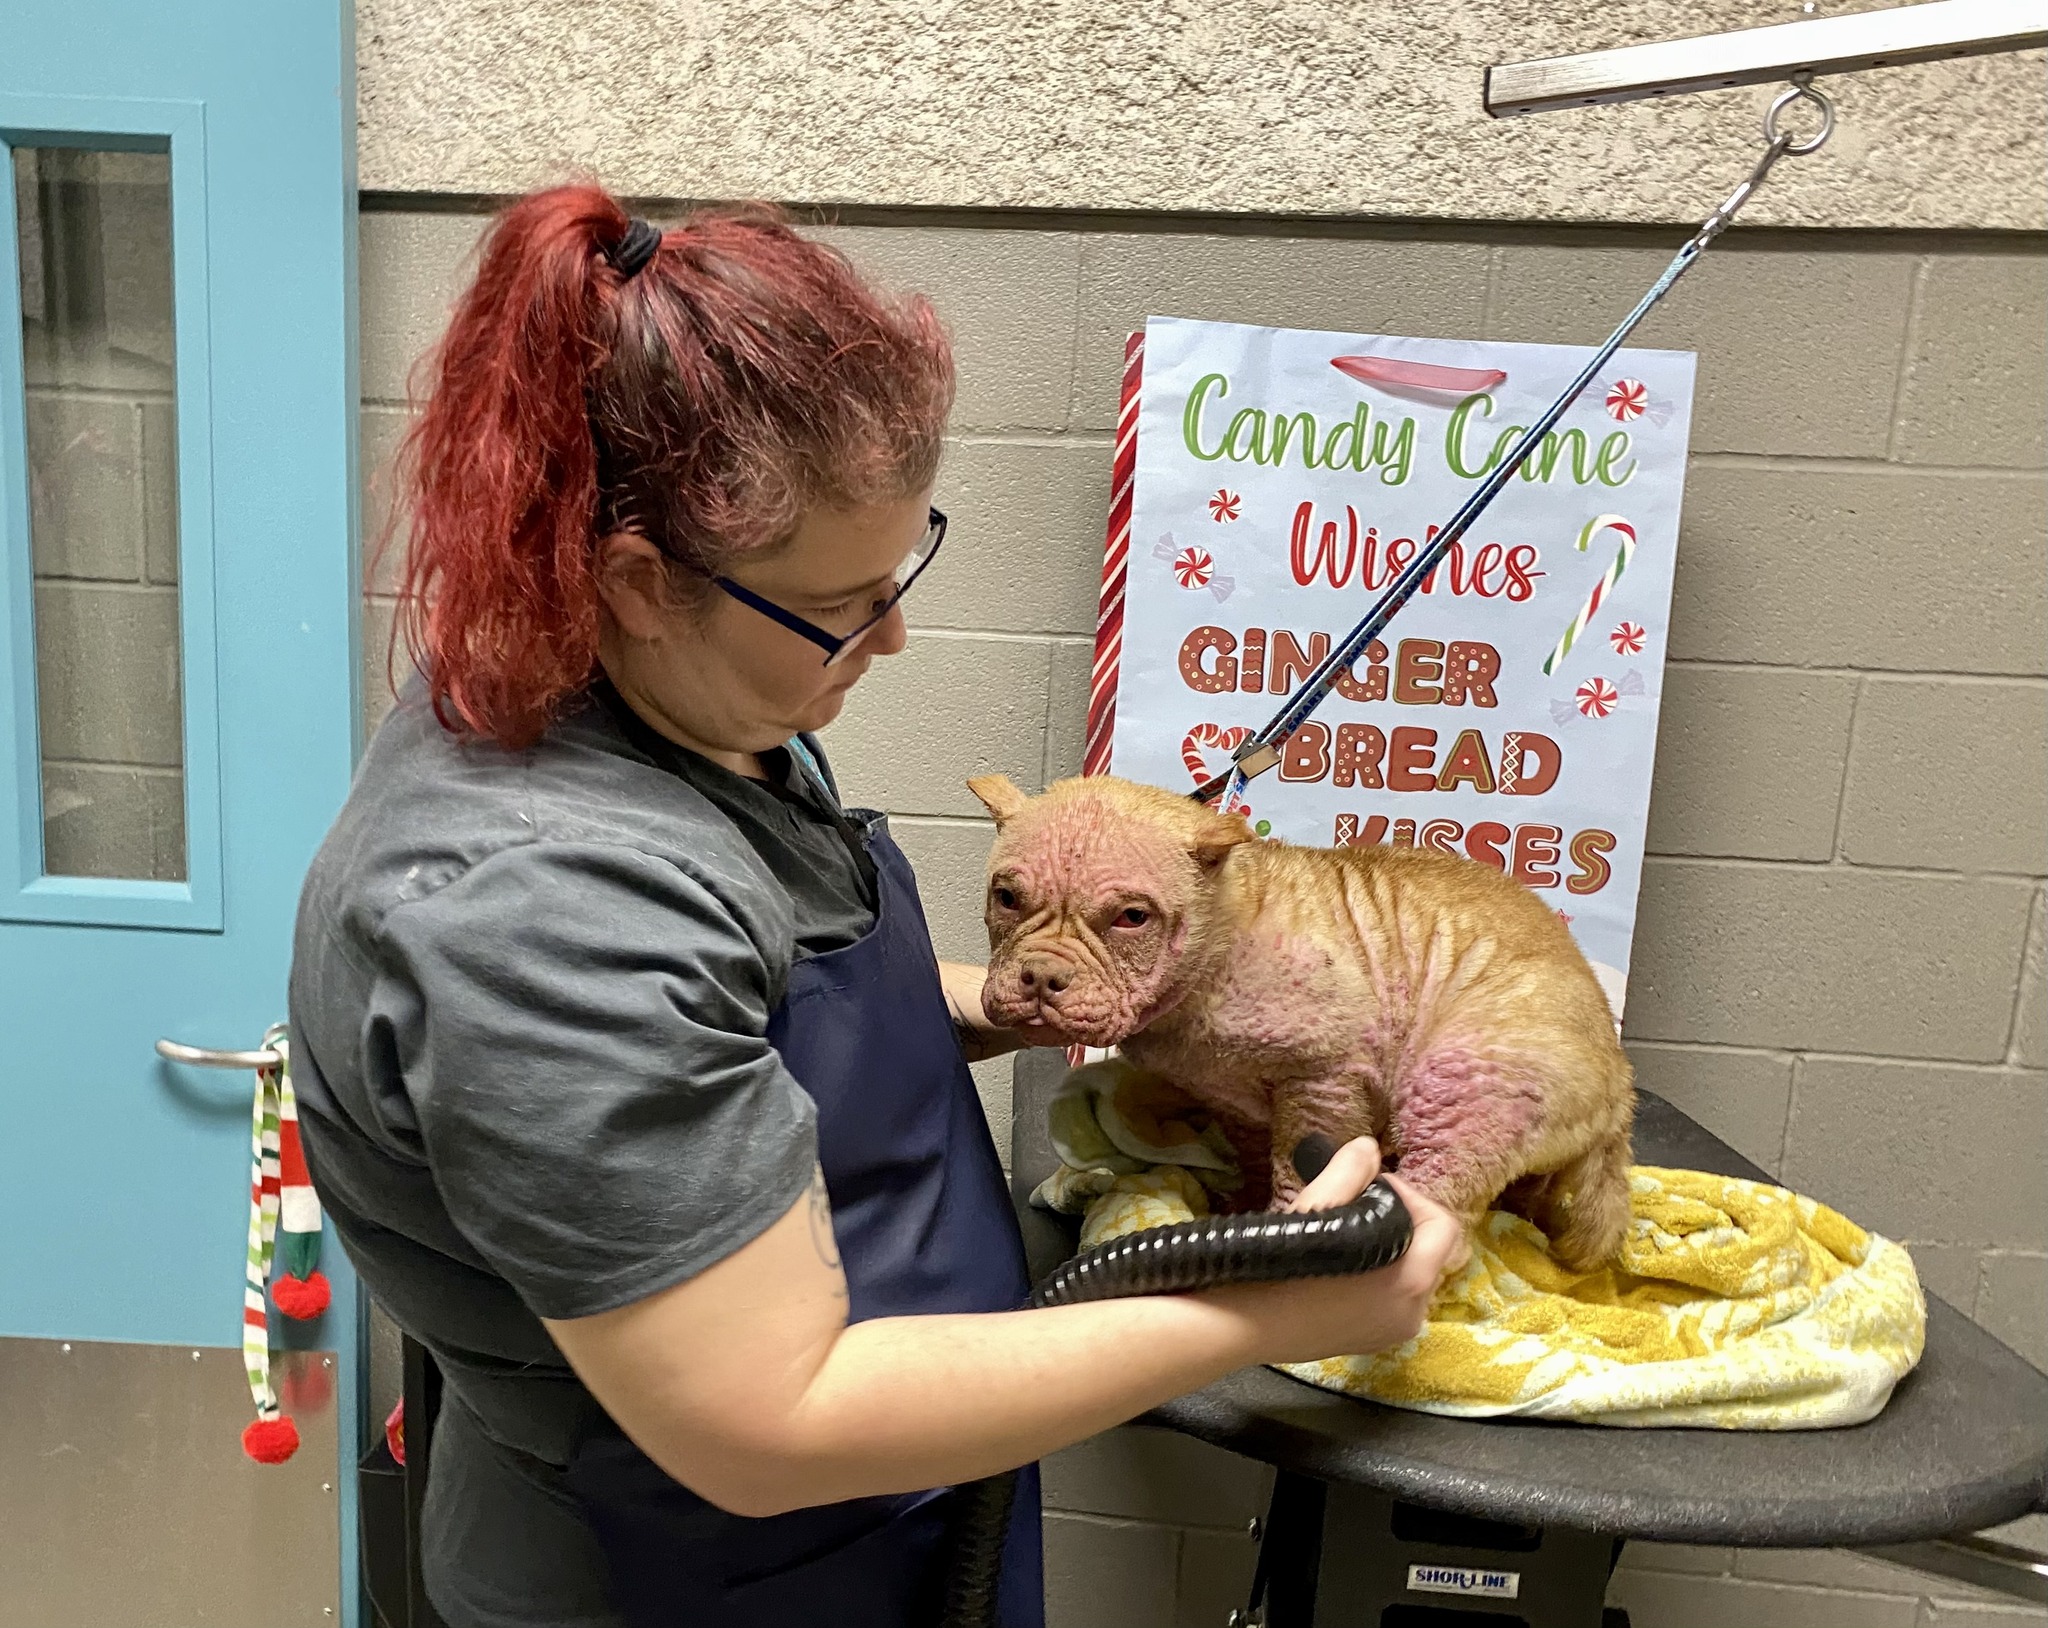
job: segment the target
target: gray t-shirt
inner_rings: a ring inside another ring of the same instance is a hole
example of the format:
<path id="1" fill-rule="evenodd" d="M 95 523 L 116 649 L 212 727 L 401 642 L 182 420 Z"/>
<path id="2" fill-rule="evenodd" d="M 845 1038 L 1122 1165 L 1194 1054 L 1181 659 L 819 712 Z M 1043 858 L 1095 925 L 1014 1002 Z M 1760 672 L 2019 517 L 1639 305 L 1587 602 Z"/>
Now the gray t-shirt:
<path id="1" fill-rule="evenodd" d="M 803 1195 L 817 1159 L 813 1105 L 764 1037 L 794 959 L 855 940 L 873 922 L 873 871 L 834 795 L 787 752 L 769 756 L 776 781 L 751 781 L 660 739 L 603 688 L 524 753 L 450 735 L 414 695 L 381 726 L 302 890 L 290 984 L 293 1075 L 314 1184 L 371 1295 L 440 1359 L 452 1399 L 443 1427 L 468 1436 L 445 1465 L 490 1498 L 490 1522 L 436 1462 L 439 1593 L 477 1624 L 604 1620 L 589 1591 L 591 1560 L 556 1475 L 591 1402 L 539 1322 L 613 1310 L 684 1280 L 753 1239 Z"/>

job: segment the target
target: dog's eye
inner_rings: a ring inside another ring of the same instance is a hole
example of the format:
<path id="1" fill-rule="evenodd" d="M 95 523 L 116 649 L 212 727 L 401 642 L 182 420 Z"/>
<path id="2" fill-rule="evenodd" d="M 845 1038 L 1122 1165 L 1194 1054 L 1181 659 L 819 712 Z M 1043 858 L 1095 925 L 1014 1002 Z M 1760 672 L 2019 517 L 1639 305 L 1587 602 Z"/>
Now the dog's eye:
<path id="1" fill-rule="evenodd" d="M 1005 910 L 1017 909 L 1018 899 L 1014 890 L 1003 886 L 996 886 L 991 891 L 991 896 L 998 907 Z"/>
<path id="2" fill-rule="evenodd" d="M 1134 928 L 1144 926 L 1150 919 L 1150 912 L 1140 907 L 1125 908 L 1116 918 L 1115 925 Z"/>

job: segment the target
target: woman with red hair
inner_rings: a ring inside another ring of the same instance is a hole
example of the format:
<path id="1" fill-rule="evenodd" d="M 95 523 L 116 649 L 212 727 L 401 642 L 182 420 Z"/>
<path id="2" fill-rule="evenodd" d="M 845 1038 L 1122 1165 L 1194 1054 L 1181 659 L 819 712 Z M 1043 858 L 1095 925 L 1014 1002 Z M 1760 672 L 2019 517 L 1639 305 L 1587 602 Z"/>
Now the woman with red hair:
<path id="1" fill-rule="evenodd" d="M 587 185 L 527 196 L 496 220 L 442 342 L 403 454 L 403 630 L 419 672 L 369 747 L 347 803 L 307 876 L 296 935 L 289 1010 L 303 1140 L 316 1187 L 368 1289 L 444 1372 L 424 1521 L 426 1587 L 450 1628 L 831 1624 L 878 1628 L 935 1620 L 959 1483 L 1025 1464 L 1241 1365 L 1381 1347 L 1413 1331 L 1455 1231 L 1434 1221 L 1377 1286 L 1304 1284 L 1030 1311 L 1017 1225 L 965 1060 L 1019 1043 L 983 1017 L 979 969 L 936 964 L 909 869 L 879 815 L 842 808 L 816 737 L 874 661 L 904 647 L 901 598 L 937 555 L 947 521 L 930 503 L 954 381 L 946 337 L 924 300 L 887 301 L 771 211 L 707 211 L 663 232 Z M 1037 1498 L 1027 1474 L 1008 1536 L 1000 1615 L 1007 1628 L 1040 1623 Z M 1324 1203 L 1354 1197 L 1377 1166 L 1365 1142 L 1344 1150 L 1312 1192 Z"/>

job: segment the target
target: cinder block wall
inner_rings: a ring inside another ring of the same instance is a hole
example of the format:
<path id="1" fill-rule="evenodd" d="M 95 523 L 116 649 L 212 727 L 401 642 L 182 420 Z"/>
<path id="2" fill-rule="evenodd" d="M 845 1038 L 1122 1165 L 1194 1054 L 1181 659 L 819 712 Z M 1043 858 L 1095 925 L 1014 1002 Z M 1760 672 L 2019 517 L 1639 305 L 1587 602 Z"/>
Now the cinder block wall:
<path id="1" fill-rule="evenodd" d="M 1697 350 L 1699 381 L 1649 842 L 1625 1035 L 1641 1078 L 1785 1181 L 1912 1245 L 1928 1287 L 2048 1367 L 2048 998 L 2043 992 L 2048 858 L 2048 257 L 2039 238 L 1733 232 L 1638 335 L 1643 345 Z M 1595 343 L 1663 265 L 1676 233 L 1437 226 L 1295 236 L 1158 223 L 928 225 L 906 219 L 823 230 L 875 279 L 931 293 L 956 335 L 961 391 L 939 500 L 954 521 L 944 561 L 910 601 L 910 648 L 872 671 L 827 739 L 850 796 L 889 809 L 919 872 L 941 955 L 980 957 L 979 895 L 990 830 L 962 781 L 997 769 L 1032 787 L 1078 768 L 1122 337 L 1150 313 L 1453 337 Z M 1062 1453 L 1047 1465 L 1049 1580 L 1053 1628 L 1215 1627 L 1243 1596 L 1265 1472 L 1195 1443 L 1134 1429 Z M 1631 1547 L 1612 1594 L 1642 1628 L 1879 1628 L 2048 1621 L 2048 1615 L 1847 1555 Z M 402 425 L 404 368 L 434 334 L 480 222 L 472 216 L 371 211 L 363 218 L 364 450 L 371 471 Z M 1008 1070 L 993 1065 L 981 1082 L 1000 1144 L 1008 1142 Z M 381 704 L 383 601 L 365 629 L 373 711 Z"/>

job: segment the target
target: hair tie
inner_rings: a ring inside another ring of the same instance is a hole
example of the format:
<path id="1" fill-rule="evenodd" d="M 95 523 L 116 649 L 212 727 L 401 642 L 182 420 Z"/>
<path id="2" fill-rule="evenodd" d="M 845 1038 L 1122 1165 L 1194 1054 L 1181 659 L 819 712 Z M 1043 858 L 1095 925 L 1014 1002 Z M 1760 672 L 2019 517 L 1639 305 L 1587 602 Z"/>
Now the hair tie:
<path id="1" fill-rule="evenodd" d="M 642 218 L 634 217 L 629 220 L 621 239 L 602 251 L 623 279 L 630 280 L 652 259 L 663 238 L 663 229 Z"/>

